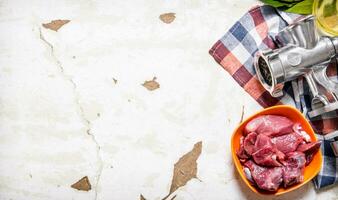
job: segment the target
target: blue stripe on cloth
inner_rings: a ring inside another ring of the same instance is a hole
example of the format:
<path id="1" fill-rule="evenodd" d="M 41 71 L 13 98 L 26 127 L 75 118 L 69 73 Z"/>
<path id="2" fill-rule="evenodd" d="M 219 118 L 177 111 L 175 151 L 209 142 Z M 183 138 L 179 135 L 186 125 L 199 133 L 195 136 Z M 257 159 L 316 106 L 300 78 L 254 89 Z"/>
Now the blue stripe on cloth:
<path id="1" fill-rule="evenodd" d="M 221 37 L 221 41 L 228 50 L 231 51 L 236 47 L 238 46 L 239 42 L 229 31 L 227 34 L 227 35 L 222 38 Z"/>
<path id="2" fill-rule="evenodd" d="M 254 55 L 258 50 L 257 45 L 251 34 L 247 34 L 242 40 L 241 42 L 243 46 L 245 46 L 247 51 L 251 54 L 252 57 L 254 57 Z"/>
<path id="3" fill-rule="evenodd" d="M 333 140 L 325 140 L 325 138 L 322 142 L 321 150 L 323 155 L 323 166 L 319 174 L 313 181 L 317 189 L 320 188 L 334 184 L 338 182 L 337 159 L 335 156 L 331 147 L 331 142 L 335 141 Z"/>
<path id="4" fill-rule="evenodd" d="M 319 186 L 322 187 L 326 186 L 331 185 L 334 183 L 335 183 L 335 177 L 330 176 L 326 176 L 322 175 L 321 181 L 322 180 Z"/>
<path id="5" fill-rule="evenodd" d="M 230 29 L 230 31 L 235 38 L 237 38 L 237 40 L 241 42 L 243 39 L 248 33 L 248 31 L 243 26 L 240 22 L 236 22 L 236 23 L 234 27 Z"/>

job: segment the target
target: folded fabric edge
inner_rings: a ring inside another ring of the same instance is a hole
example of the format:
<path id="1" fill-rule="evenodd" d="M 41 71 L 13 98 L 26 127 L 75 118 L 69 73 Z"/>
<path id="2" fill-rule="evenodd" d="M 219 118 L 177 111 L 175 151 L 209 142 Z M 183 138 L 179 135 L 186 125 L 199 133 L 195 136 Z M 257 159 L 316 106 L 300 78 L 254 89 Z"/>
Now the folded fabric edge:
<path id="1" fill-rule="evenodd" d="M 221 41 L 219 39 L 212 47 L 209 51 L 209 53 L 215 60 L 219 65 L 221 61 L 222 60 L 220 56 L 218 55 L 216 51 L 220 45 L 223 45 Z"/>

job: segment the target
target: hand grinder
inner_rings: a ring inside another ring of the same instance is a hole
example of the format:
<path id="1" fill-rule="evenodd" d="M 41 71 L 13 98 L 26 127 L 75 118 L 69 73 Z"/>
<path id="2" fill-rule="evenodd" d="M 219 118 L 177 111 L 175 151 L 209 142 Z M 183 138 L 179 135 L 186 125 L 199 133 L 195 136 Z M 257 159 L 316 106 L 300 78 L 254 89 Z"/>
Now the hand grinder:
<path id="1" fill-rule="evenodd" d="M 276 35 L 276 42 L 279 48 L 275 49 L 269 49 L 259 52 L 255 56 L 255 61 L 254 65 L 259 80 L 265 89 L 274 97 L 279 97 L 283 95 L 283 87 L 285 82 L 297 79 L 302 76 L 306 78 L 312 97 L 311 104 L 312 110 L 308 113 L 310 117 L 315 117 L 338 109 L 338 82 L 328 79 L 326 72 L 329 63 L 334 62 L 337 64 L 338 56 L 338 37 L 319 36 L 314 25 L 314 17 L 310 16 L 288 26 Z"/>

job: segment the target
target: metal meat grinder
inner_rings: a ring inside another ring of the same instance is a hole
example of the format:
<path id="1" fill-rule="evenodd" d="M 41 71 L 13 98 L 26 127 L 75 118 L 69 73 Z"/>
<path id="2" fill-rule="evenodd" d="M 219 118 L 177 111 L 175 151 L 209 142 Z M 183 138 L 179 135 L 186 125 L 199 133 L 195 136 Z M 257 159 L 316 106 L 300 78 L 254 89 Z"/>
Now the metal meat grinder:
<path id="1" fill-rule="evenodd" d="M 329 63 L 334 62 L 337 64 L 338 56 L 338 37 L 319 36 L 314 25 L 314 17 L 310 16 L 288 26 L 276 35 L 275 41 L 280 48 L 258 52 L 255 57 L 255 61 L 254 65 L 259 80 L 266 90 L 270 92 L 272 96 L 279 97 L 283 95 L 283 91 L 284 83 L 293 80 L 297 79 L 301 76 L 306 78 L 312 97 L 311 104 L 312 110 L 307 114 L 312 118 L 338 109 L 338 82 L 329 79 L 326 72 Z"/>

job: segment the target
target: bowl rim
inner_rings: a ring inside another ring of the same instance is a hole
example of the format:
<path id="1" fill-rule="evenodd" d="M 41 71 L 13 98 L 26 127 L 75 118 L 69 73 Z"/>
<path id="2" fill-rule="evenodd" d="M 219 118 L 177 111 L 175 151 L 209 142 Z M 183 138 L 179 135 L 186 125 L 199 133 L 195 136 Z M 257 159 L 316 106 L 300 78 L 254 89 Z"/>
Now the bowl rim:
<path id="1" fill-rule="evenodd" d="M 239 172 L 239 167 L 243 166 L 237 157 L 236 152 L 234 146 L 234 140 L 235 136 L 238 131 L 239 127 L 240 128 L 249 121 L 265 112 L 282 108 L 292 110 L 292 112 L 295 112 L 304 119 L 309 126 L 311 130 L 311 135 L 315 133 L 310 123 L 309 122 L 298 109 L 289 105 L 275 105 L 277 106 L 273 106 L 266 108 L 265 108 L 245 118 L 234 130 L 231 137 L 231 147 L 232 159 L 237 172 L 240 176 L 242 179 L 251 190 L 257 194 L 264 195 L 273 195 L 278 196 L 298 189 L 307 183 L 311 180 L 318 174 L 321 169 L 321 166 L 317 169 L 309 176 L 308 180 L 302 182 L 294 186 L 293 187 L 280 192 L 268 192 L 261 191 L 254 186 L 250 184 L 250 183 L 245 176 L 244 173 Z M 319 164 L 320 162 L 322 166 L 323 160 L 321 150 L 319 149 L 317 153 L 320 156 L 316 159 L 319 159 Z M 315 135 L 315 140 L 313 141 L 318 141 L 318 139 Z M 238 165 L 238 162 L 240 166 L 236 166 Z"/>

